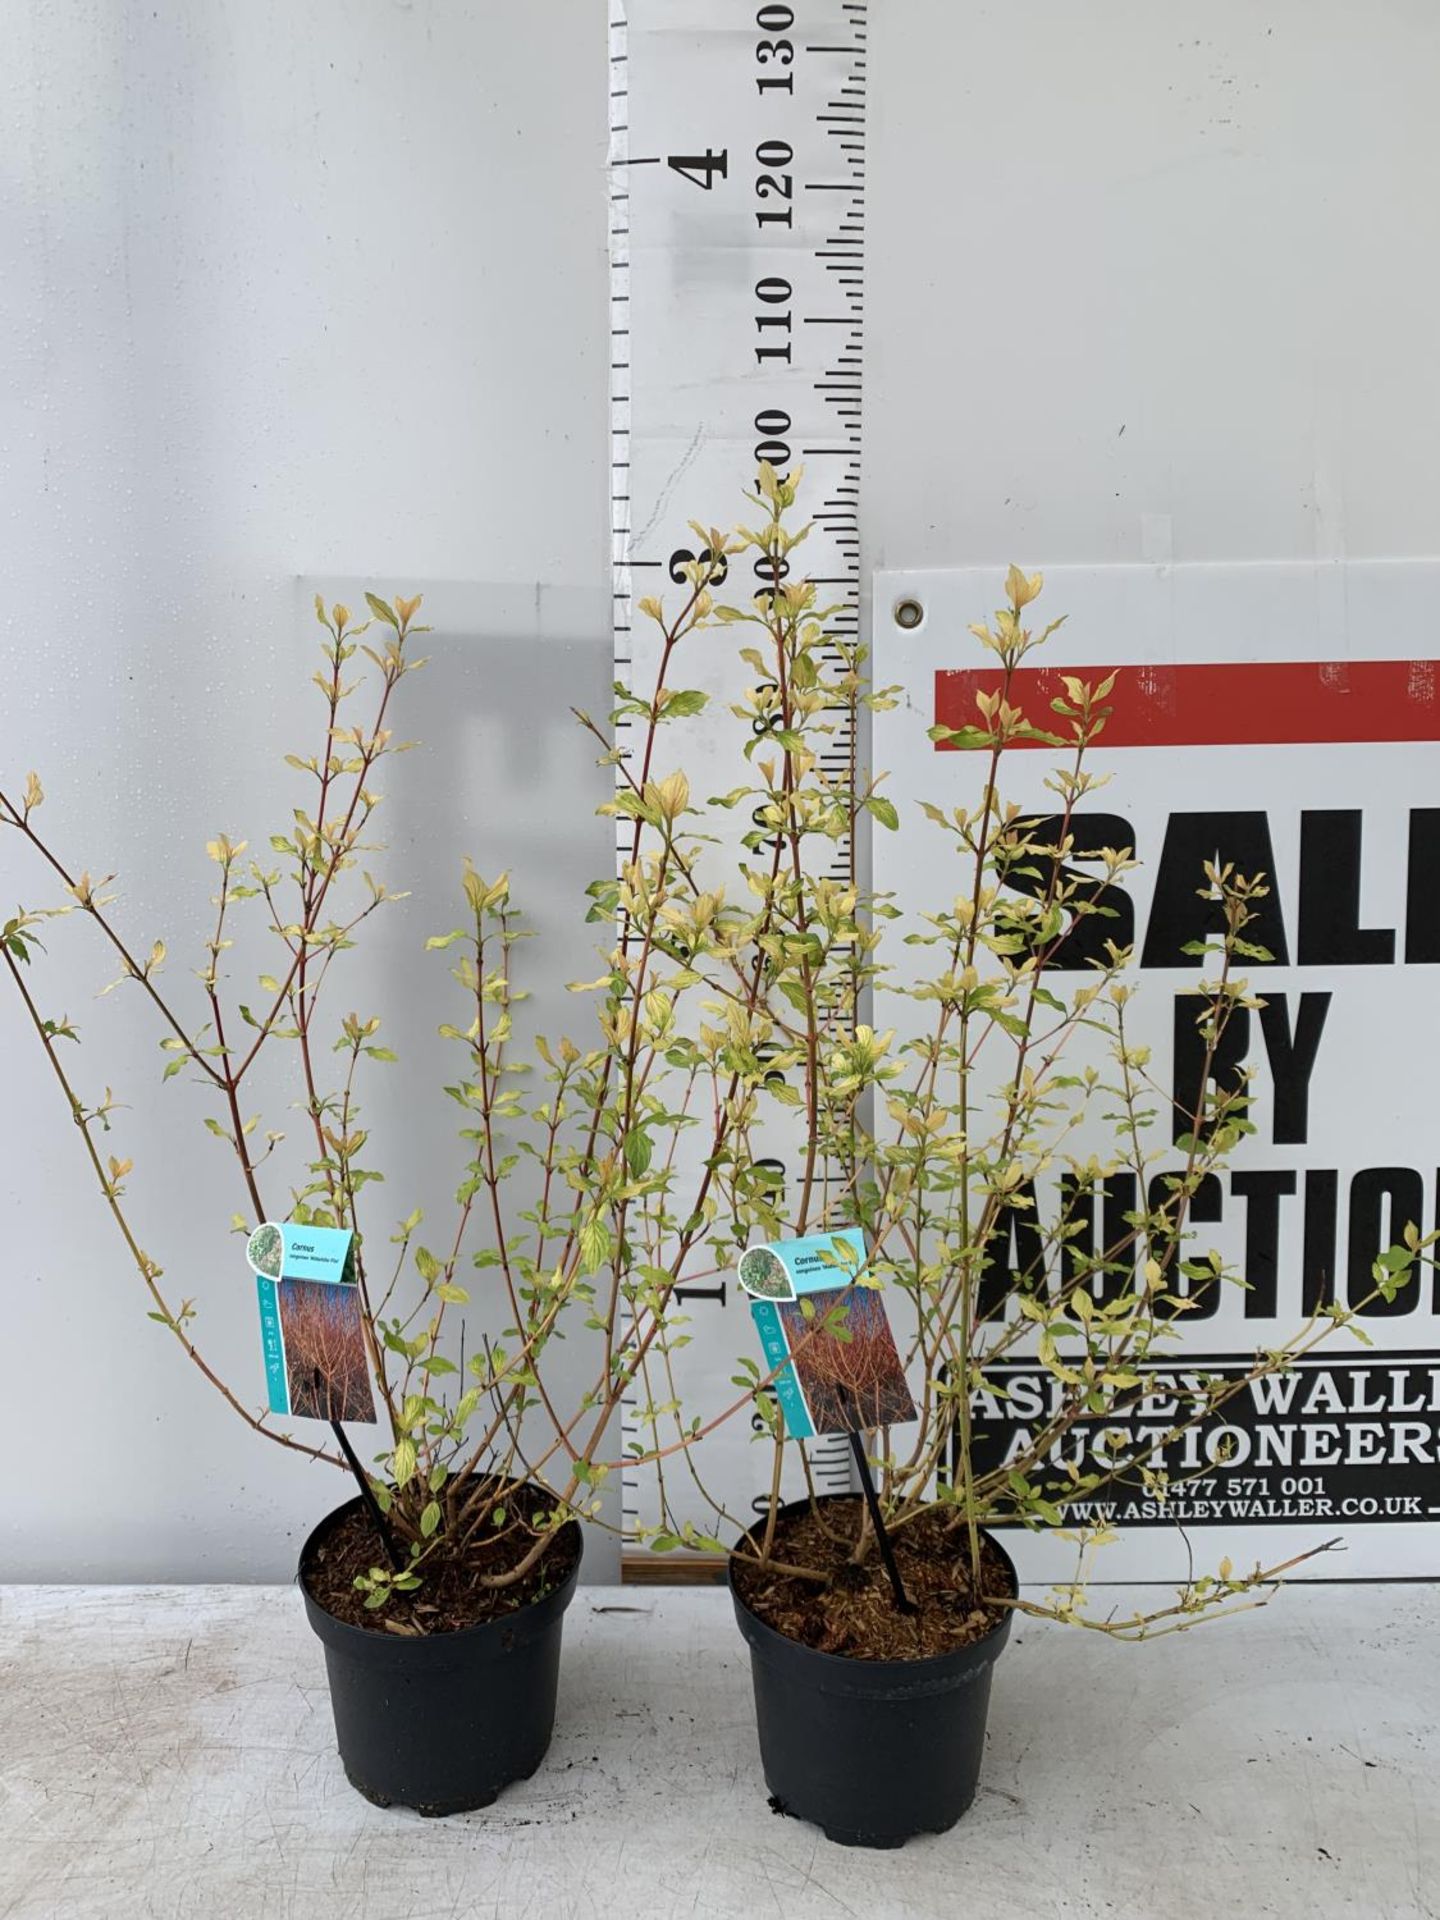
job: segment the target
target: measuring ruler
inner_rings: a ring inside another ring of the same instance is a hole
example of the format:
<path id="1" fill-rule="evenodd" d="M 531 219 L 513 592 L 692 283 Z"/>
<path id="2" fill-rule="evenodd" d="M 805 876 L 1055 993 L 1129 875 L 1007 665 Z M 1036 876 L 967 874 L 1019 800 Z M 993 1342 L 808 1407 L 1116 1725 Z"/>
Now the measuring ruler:
<path id="1" fill-rule="evenodd" d="M 727 528 L 743 518 L 759 462 L 808 471 L 800 505 L 814 526 L 800 557 L 833 612 L 828 629 L 852 642 L 860 634 L 860 499 L 867 0 L 797 0 L 794 5 L 738 0 L 610 0 L 611 520 L 616 678 L 639 688 L 654 684 L 653 623 L 632 621 L 632 596 L 674 594 L 698 545 L 688 522 Z M 756 1351 L 746 1298 L 728 1272 L 677 1289 L 692 1340 L 674 1355 L 676 1387 L 688 1416 L 708 1419 L 734 1399 L 735 1358 Z M 743 1523 L 766 1502 L 772 1454 L 738 1418 L 708 1437 L 693 1463 L 709 1492 Z M 706 690 L 722 716 L 749 680 L 729 638 L 704 634 L 690 641 L 683 684 Z M 705 729 L 690 730 L 684 762 L 697 800 L 735 784 L 733 729 L 718 725 L 719 749 Z M 679 1459 L 665 1476 L 672 1518 L 715 1531 L 715 1514 Z M 812 1473 L 825 1492 L 852 1488 L 848 1439 L 834 1434 L 811 1443 Z M 655 1524 L 660 1516 L 653 1468 L 625 1469 L 622 1500 L 627 1523 Z M 803 1116 L 779 1107 L 763 1141 L 778 1170 L 797 1164 L 804 1142 Z M 728 837 L 719 852 L 732 878 L 748 823 L 724 814 L 706 829 Z M 855 742 L 837 734 L 822 761 L 833 774 L 847 771 Z M 852 879 L 855 848 L 836 846 L 830 877 Z M 625 1571 L 674 1573 L 675 1562 L 630 1556 Z M 723 591 L 741 604 L 766 582 L 730 578 Z M 649 1438 L 626 1407 L 624 1439 Z M 621 722 L 616 744 L 624 751 L 631 723 Z M 730 562 L 751 569 L 750 553 Z"/>

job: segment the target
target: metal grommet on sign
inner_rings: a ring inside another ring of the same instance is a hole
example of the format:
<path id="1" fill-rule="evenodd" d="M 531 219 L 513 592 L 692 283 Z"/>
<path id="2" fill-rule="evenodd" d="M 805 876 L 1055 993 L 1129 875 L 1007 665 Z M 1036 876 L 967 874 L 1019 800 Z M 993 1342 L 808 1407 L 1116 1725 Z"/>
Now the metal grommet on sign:
<path id="1" fill-rule="evenodd" d="M 924 609 L 922 603 L 911 597 L 900 599 L 896 604 L 893 611 L 894 622 L 904 630 L 913 630 L 919 627 L 924 619 Z"/>

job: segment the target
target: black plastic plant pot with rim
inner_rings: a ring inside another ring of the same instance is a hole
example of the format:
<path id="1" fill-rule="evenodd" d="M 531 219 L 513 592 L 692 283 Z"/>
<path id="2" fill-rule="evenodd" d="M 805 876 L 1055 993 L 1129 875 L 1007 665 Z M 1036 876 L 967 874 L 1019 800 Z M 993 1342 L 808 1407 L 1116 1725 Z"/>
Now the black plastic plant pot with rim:
<path id="1" fill-rule="evenodd" d="M 818 1825 L 833 1843 L 891 1849 L 920 1834 L 945 1832 L 955 1824 L 974 1800 L 981 1769 L 993 1668 L 1009 1637 L 1010 1610 L 983 1637 L 950 1653 L 904 1661 L 876 1661 L 820 1652 L 777 1632 L 754 1614 L 735 1588 L 733 1553 L 729 1581 L 737 1622 L 750 1651 L 763 1774 L 776 1810 Z M 992 1535 L 986 1535 L 1010 1579 L 1012 1593 L 1019 1591 L 1012 1561 Z M 782 1514 L 808 1506 L 804 1500 L 781 1510 Z"/>
<path id="2" fill-rule="evenodd" d="M 533 1775 L 547 1752 L 553 1732 L 564 1615 L 574 1595 L 584 1545 L 577 1522 L 574 1560 L 561 1582 L 544 1597 L 492 1621 L 453 1631 L 410 1637 L 342 1622 L 317 1603 L 306 1584 L 306 1570 L 329 1531 L 363 1505 L 357 1498 L 332 1512 L 313 1530 L 301 1552 L 299 1578 L 309 1624 L 323 1643 L 339 1752 L 348 1780 L 364 1797 L 380 1807 L 405 1806 L 427 1816 L 443 1816 L 486 1807 L 508 1785 Z"/>

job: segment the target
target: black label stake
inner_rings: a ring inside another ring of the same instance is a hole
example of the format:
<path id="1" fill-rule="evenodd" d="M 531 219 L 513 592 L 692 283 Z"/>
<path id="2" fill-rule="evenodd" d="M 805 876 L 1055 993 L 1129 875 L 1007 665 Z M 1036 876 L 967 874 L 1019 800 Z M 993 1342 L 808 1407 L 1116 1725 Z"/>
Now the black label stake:
<path id="1" fill-rule="evenodd" d="M 907 1594 L 895 1560 L 889 1536 L 884 1524 L 861 1432 L 851 1427 L 849 1434 L 851 1448 L 860 1474 L 864 1495 L 882 1558 L 892 1588 L 897 1610 L 908 1615 L 916 1614 L 917 1607 Z M 853 1412 L 847 1390 L 842 1385 L 838 1390 L 849 1411 Z"/>
<path id="2" fill-rule="evenodd" d="M 347 1462 L 363 1499 L 392 1570 L 402 1571 L 402 1563 L 384 1521 L 384 1517 L 364 1469 L 339 1421 L 331 1418 L 329 1424 Z M 321 1399 L 321 1377 L 319 1369 L 315 1368 L 313 1372 L 317 1401 Z M 327 1409 L 330 1403 L 328 1386 L 324 1398 Z"/>

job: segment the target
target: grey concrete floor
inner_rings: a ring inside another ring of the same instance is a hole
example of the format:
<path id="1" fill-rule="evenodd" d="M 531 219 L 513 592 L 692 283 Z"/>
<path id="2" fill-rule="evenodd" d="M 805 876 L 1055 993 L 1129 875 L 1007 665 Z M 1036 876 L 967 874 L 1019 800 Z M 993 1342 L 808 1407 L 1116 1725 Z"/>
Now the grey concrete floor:
<path id="1" fill-rule="evenodd" d="M 185 1920 L 194 1915 L 283 1920 L 432 1920 L 747 1915 L 747 1920 L 972 1915 L 981 1920 L 1105 1916 L 1107 1920 L 1180 1920 L 1222 1914 L 1407 1920 L 1440 1912 L 1440 1586 L 1293 1587 L 1262 1612 L 1136 1648 L 1029 1622 L 1019 1626 L 997 1672 L 985 1775 L 976 1806 L 954 1831 L 885 1855 L 836 1849 L 811 1828 L 768 1812 L 756 1748 L 747 1665 L 722 1591 L 581 1589 L 568 1618 L 560 1713 L 549 1763 L 482 1814 L 438 1822 L 372 1808 L 348 1788 L 335 1755 L 322 1658 L 291 1588 L 0 1588 L 0 1920 Z"/>

